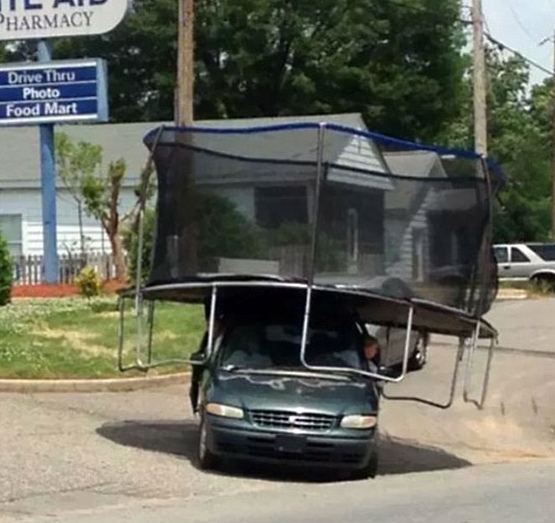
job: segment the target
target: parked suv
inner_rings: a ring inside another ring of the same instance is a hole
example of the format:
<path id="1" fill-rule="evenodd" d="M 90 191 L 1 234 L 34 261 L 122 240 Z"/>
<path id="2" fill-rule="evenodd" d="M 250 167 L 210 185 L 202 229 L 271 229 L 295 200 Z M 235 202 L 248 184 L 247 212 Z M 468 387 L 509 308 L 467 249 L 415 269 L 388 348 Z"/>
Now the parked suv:
<path id="1" fill-rule="evenodd" d="M 551 287 L 555 287 L 555 243 L 516 243 L 512 244 L 499 244 L 493 245 L 498 266 L 498 276 L 500 281 L 531 281 L 540 284 L 546 284 Z"/>

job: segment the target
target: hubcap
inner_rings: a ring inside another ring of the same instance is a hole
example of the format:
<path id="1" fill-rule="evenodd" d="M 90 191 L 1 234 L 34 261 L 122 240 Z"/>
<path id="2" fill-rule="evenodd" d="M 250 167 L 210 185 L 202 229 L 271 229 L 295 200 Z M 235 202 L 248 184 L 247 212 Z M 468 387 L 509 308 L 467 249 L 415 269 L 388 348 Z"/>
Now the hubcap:
<path id="1" fill-rule="evenodd" d="M 427 349 L 425 344 L 422 338 L 418 341 L 416 352 L 416 355 L 417 361 L 421 364 L 425 362 L 426 360 L 426 351 Z"/>

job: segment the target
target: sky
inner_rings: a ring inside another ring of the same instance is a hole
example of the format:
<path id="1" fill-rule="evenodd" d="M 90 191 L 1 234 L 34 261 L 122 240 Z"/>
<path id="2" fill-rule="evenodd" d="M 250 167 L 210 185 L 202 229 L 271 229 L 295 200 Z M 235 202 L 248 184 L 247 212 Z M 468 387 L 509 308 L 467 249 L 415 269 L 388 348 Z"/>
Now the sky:
<path id="1" fill-rule="evenodd" d="M 485 28 L 493 37 L 538 63 L 549 70 L 553 70 L 553 58 L 554 48 L 552 35 L 555 31 L 555 0 L 482 0 L 482 6 L 485 22 Z M 548 76 L 546 72 L 543 72 L 534 67 L 530 67 L 531 83 L 539 83 Z M 552 39 L 540 46 L 540 42 L 548 37 Z M 472 0 L 464 0 L 465 5 L 470 5 Z"/>

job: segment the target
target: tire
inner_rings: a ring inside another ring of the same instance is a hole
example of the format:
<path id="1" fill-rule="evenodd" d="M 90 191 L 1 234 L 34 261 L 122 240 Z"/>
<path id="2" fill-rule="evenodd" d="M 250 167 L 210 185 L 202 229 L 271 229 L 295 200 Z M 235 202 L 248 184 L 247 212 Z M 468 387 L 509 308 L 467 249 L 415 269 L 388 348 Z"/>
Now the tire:
<path id="1" fill-rule="evenodd" d="M 212 453 L 208 448 L 207 441 L 208 436 L 205 421 L 203 416 L 200 423 L 197 447 L 197 460 L 200 470 L 217 470 L 220 468 L 221 462 L 220 458 Z"/>
<path id="2" fill-rule="evenodd" d="M 373 480 L 377 474 L 379 461 L 378 456 L 378 452 L 374 451 L 371 456 L 367 465 L 361 469 L 356 470 L 351 473 L 351 479 L 356 480 L 364 480 L 372 478 Z"/>
<path id="3" fill-rule="evenodd" d="M 427 362 L 428 352 L 428 342 L 425 336 L 419 335 L 415 345 L 415 348 L 408 362 L 408 370 L 412 371 L 421 369 L 425 366 Z"/>

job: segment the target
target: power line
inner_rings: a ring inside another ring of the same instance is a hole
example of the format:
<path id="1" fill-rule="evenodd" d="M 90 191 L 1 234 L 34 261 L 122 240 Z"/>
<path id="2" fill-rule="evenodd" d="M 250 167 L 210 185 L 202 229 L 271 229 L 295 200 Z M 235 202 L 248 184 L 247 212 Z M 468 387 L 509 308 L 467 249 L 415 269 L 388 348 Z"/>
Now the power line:
<path id="1" fill-rule="evenodd" d="M 501 50 L 506 50 L 516 55 L 530 65 L 531 65 L 551 76 L 555 72 L 543 66 L 537 62 L 527 57 L 517 50 L 500 41 L 494 37 L 488 32 L 484 31 L 484 35 L 491 43 L 495 45 Z"/>
<path id="2" fill-rule="evenodd" d="M 486 29 L 483 33 L 489 42 L 497 46 L 501 50 L 505 50 L 510 52 L 519 57 L 528 64 L 549 75 L 555 75 L 554 71 L 547 68 L 532 59 L 529 58 L 517 50 L 504 43 L 492 36 L 487 22 L 482 12 Z M 405 3 L 400 0 L 385 0 L 390 4 L 405 8 L 416 12 L 432 14 L 437 14 L 437 12 L 419 5 L 410 5 Z M 516 15 L 517 20 L 525 32 L 531 37 L 529 32 L 519 20 L 513 8 L 510 6 L 511 11 Z M 461 18 L 457 20 L 464 25 L 472 25 L 472 21 Z M 463 5 L 463 9 L 471 9 L 471 6 Z M 555 8 L 555 0 L 549 0 L 554 3 L 552 4 Z"/>
<path id="3" fill-rule="evenodd" d="M 487 19 L 482 11 L 481 15 L 483 23 L 487 32 L 491 32 L 490 29 Z"/>
<path id="4" fill-rule="evenodd" d="M 523 31 L 531 40 L 535 42 L 536 41 L 534 37 L 522 22 L 519 16 L 515 10 L 510 0 L 506 0 L 507 4 L 508 7 L 517 23 Z"/>

